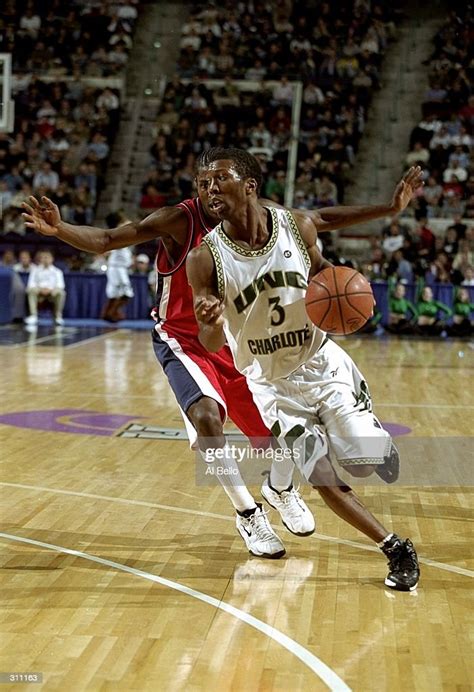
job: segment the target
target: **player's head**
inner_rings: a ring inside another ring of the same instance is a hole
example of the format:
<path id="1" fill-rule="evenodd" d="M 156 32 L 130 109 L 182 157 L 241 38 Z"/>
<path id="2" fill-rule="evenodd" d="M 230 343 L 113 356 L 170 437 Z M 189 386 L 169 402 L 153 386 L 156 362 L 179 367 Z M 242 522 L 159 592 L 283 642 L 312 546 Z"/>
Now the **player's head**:
<path id="1" fill-rule="evenodd" d="M 258 160 L 247 151 L 235 148 L 213 147 L 202 154 L 198 160 L 196 177 L 198 193 L 202 203 L 208 206 L 211 213 L 219 218 L 226 218 L 235 207 L 246 203 L 249 199 L 258 197 L 263 179 L 262 171 Z"/>

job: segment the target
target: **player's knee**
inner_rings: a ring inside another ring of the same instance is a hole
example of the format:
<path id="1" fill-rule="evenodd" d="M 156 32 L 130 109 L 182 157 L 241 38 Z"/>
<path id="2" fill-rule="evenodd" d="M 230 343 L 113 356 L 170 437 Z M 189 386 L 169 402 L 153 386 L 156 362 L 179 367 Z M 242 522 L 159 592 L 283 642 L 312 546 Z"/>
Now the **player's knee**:
<path id="1" fill-rule="evenodd" d="M 219 409 L 217 402 L 206 397 L 204 397 L 190 407 L 187 413 L 200 438 L 219 438 L 223 436 L 223 426 Z"/>
<path id="2" fill-rule="evenodd" d="M 323 487 L 331 487 L 337 485 L 339 481 L 339 479 L 327 457 L 323 457 L 317 461 L 315 466 L 308 480 L 316 489 Z"/>

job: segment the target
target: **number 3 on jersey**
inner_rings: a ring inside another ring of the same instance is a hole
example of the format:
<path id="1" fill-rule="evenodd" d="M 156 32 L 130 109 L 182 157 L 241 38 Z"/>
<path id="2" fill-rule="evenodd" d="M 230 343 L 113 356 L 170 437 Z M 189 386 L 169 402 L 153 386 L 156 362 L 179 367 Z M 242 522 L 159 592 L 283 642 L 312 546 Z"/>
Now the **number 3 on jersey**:
<path id="1" fill-rule="evenodd" d="M 284 322 L 285 318 L 285 312 L 283 308 L 279 305 L 280 301 L 280 297 L 269 298 L 269 305 L 272 306 L 271 311 L 271 326 L 279 326 Z"/>

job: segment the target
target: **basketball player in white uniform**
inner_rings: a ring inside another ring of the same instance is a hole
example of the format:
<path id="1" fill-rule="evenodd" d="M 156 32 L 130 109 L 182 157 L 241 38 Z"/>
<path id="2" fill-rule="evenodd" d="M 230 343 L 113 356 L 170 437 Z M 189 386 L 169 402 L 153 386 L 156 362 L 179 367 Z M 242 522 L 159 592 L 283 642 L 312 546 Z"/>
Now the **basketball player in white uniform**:
<path id="1" fill-rule="evenodd" d="M 125 318 L 122 309 L 134 295 L 134 293 L 129 274 L 129 270 L 133 263 L 133 255 L 130 247 L 123 247 L 125 248 L 114 249 L 109 252 L 107 259 L 107 277 L 106 292 L 107 302 L 102 311 L 102 318 L 108 321 L 115 322 Z M 127 224 L 127 218 L 120 212 L 116 214 L 109 214 L 110 226 Z"/>
<path id="2" fill-rule="evenodd" d="M 415 590 L 419 579 L 419 568 L 416 553 L 410 541 L 388 532 L 364 506 L 356 494 L 337 477 L 331 462 L 335 460 L 354 475 L 366 476 L 385 467 L 393 476 L 398 474 L 398 452 L 373 414 L 369 391 L 361 374 L 349 356 L 308 320 L 304 300 L 309 277 L 329 265 L 317 248 L 315 225 L 310 213 L 259 207 L 257 199 L 262 177 L 258 161 L 245 150 L 214 148 L 202 155 L 197 184 L 207 186 L 211 209 L 222 221 L 187 258 L 188 277 L 193 289 L 195 312 L 200 328 L 199 339 L 209 351 L 219 350 L 227 339 L 237 367 L 246 377 L 262 417 L 283 449 L 291 449 L 294 460 L 305 477 L 319 492 L 326 503 L 342 518 L 376 542 L 390 560 L 386 585 L 399 590 Z M 411 172 L 402 183 L 406 206 L 420 181 L 418 172 Z M 265 488 L 261 492 L 272 505 L 272 488 Z"/>

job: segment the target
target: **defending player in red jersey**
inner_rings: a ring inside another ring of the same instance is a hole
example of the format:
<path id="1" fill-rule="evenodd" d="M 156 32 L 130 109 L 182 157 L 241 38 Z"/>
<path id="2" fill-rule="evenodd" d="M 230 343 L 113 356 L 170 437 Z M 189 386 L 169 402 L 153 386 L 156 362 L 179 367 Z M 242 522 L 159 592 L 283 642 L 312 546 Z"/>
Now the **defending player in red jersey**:
<path id="1" fill-rule="evenodd" d="M 198 198 L 187 200 L 174 207 L 161 208 L 141 221 L 127 223 L 114 229 L 106 229 L 68 224 L 62 220 L 57 206 L 45 196 L 39 201 L 32 197 L 23 205 L 25 225 L 44 235 L 53 236 L 81 250 L 97 254 L 157 239 L 161 240 L 157 258 L 158 282 L 157 323 L 153 331 L 154 349 L 173 390 L 184 417 L 191 442 L 197 437 L 203 454 L 210 447 L 224 449 L 221 462 L 233 471 L 232 479 L 219 477 L 237 513 L 236 522 L 238 530 L 252 554 L 267 557 L 281 557 L 285 551 L 282 541 L 273 530 L 261 505 L 256 502 L 244 484 L 223 433 L 223 421 L 226 412 L 247 436 L 260 438 L 268 434 L 242 376 L 235 368 L 227 345 L 215 354 L 208 353 L 198 340 L 191 291 L 186 278 L 185 260 L 190 250 L 199 244 L 203 236 L 217 224 L 218 220 L 209 204 L 208 190 L 198 182 Z M 272 466 L 269 480 L 264 483 L 267 498 L 271 493 L 272 505 L 279 511 L 286 528 L 298 535 L 308 535 L 314 531 L 314 518 L 291 483 L 294 466 L 292 460 L 284 460 Z M 406 184 L 403 179 L 396 188 L 391 203 L 384 205 L 349 207 L 335 207 L 312 211 L 310 216 L 318 232 L 333 230 L 398 213 L 407 194 Z"/>

